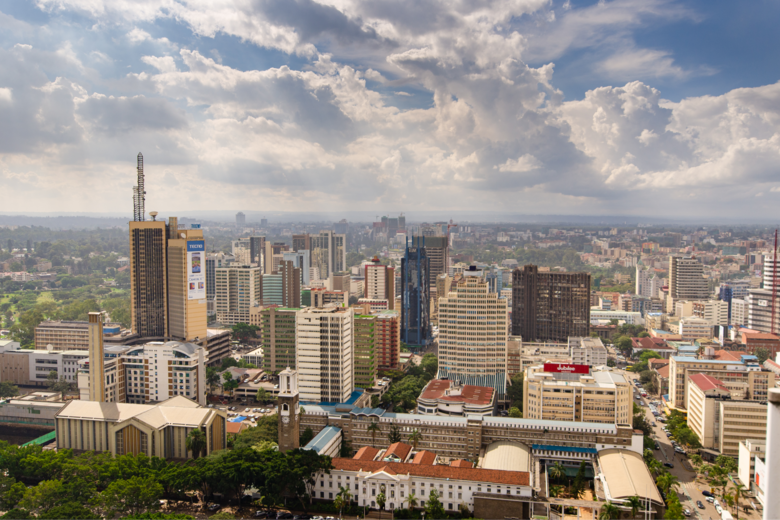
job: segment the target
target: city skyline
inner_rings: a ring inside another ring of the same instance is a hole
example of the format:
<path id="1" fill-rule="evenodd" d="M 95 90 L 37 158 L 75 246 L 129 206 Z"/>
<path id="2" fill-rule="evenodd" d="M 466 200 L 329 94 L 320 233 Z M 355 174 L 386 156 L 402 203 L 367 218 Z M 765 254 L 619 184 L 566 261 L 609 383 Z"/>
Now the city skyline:
<path id="1" fill-rule="evenodd" d="M 368 212 L 454 211 L 542 214 L 662 216 L 666 218 L 745 218 L 745 211 L 771 220 L 780 190 L 774 167 L 780 157 L 780 68 L 765 52 L 778 42 L 767 24 L 778 15 L 778 4 L 757 3 L 749 9 L 701 2 L 643 1 L 528 1 L 470 4 L 398 4 L 351 2 L 174 3 L 133 4 L 71 0 L 0 3 L 0 60 L 6 72 L 0 82 L 0 178 L 12 197 L 5 201 L 4 212 L 112 212 L 130 206 L 137 152 L 145 154 L 147 208 L 177 212 L 256 208 L 271 213 L 298 208 L 329 213 L 339 207 Z"/>

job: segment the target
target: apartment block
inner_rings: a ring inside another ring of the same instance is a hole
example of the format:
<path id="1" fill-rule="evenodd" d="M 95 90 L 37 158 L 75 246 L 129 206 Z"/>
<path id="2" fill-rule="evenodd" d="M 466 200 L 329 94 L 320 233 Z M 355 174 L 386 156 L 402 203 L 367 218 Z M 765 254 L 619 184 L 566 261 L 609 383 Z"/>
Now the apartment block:
<path id="1" fill-rule="evenodd" d="M 590 334 L 590 273 L 572 273 L 544 272 L 534 265 L 526 265 L 523 270 L 517 269 L 513 272 L 512 321 L 512 335 L 521 336 L 528 341 L 553 341 L 566 342 L 569 337 L 584 337 Z"/>
<path id="2" fill-rule="evenodd" d="M 668 296 L 671 301 L 671 305 L 667 303 L 667 309 L 674 309 L 674 302 L 681 300 L 705 300 L 709 299 L 709 290 L 707 281 L 703 275 L 703 264 L 694 258 L 678 256 L 669 256 L 669 292 Z"/>
<path id="3" fill-rule="evenodd" d="M 628 426 L 632 424 L 633 411 L 632 388 L 622 375 L 607 370 L 593 371 L 589 374 L 580 374 L 564 372 L 547 372 L 544 365 L 528 367 L 524 381 L 523 408 L 524 418 L 561 421 L 577 421 L 597 423 L 611 423 L 620 426 Z"/>
<path id="4" fill-rule="evenodd" d="M 400 368 L 400 348 L 401 336 L 400 313 L 397 311 L 381 311 L 376 313 L 375 312 L 376 320 L 375 332 L 376 336 L 376 344 L 375 351 L 377 362 L 377 368 L 381 370 L 395 370 Z"/>
<path id="5" fill-rule="evenodd" d="M 607 351 L 600 338 L 584 337 L 570 337 L 568 340 L 569 353 L 573 364 L 587 365 L 591 367 L 602 366 L 606 366 L 607 362 Z"/>
<path id="6" fill-rule="evenodd" d="M 88 349 L 88 321 L 55 321 L 47 320 L 40 323 L 35 329 L 35 348 L 38 350 L 47 350 L 50 345 L 52 350 L 84 350 Z M 119 323 L 104 323 L 102 327 L 103 335 L 107 337 L 114 337 L 122 333 L 123 330 Z"/>
<path id="7" fill-rule="evenodd" d="M 305 402 L 346 402 L 354 390 L 354 322 L 352 309 L 332 306 L 322 308 L 308 307 L 296 313 L 296 369 L 299 375 L 300 401 Z"/>
<path id="8" fill-rule="evenodd" d="M 391 267 L 381 264 L 378 258 L 374 257 L 364 268 L 364 298 L 371 300 L 388 300 L 388 310 L 394 310 L 395 282 L 395 270 Z"/>
<path id="9" fill-rule="evenodd" d="M 333 304 L 346 307 L 348 300 L 348 293 L 341 291 L 333 291 L 322 288 L 311 288 L 311 306 L 314 307 L 321 308 Z"/>
<path id="10" fill-rule="evenodd" d="M 706 301 L 696 301 L 692 302 L 692 313 L 694 317 L 704 320 L 709 323 L 710 327 L 729 324 L 729 303 L 721 300 L 708 300 Z"/>
<path id="11" fill-rule="evenodd" d="M 702 318 L 688 317 L 684 317 L 679 319 L 679 328 L 678 332 L 683 340 L 693 340 L 701 338 L 711 338 L 713 335 L 713 327 L 710 322 L 711 321 Z"/>
<path id="12" fill-rule="evenodd" d="M 216 284 L 216 298 L 217 320 L 224 325 L 232 326 L 238 323 L 250 323 L 250 308 L 262 301 L 262 270 L 258 267 L 240 266 L 217 268 L 215 272 Z"/>

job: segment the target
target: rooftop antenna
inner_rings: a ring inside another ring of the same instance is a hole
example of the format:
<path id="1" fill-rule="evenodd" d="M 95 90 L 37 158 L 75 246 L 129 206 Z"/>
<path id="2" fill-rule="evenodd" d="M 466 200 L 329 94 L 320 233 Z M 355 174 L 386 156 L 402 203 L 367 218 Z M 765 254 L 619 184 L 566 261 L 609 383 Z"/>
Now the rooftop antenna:
<path id="1" fill-rule="evenodd" d="M 145 193 L 144 184 L 143 161 L 143 155 L 139 152 L 137 156 L 137 185 L 133 187 L 134 219 L 134 221 L 145 221 Z"/>
<path id="2" fill-rule="evenodd" d="M 149 212 L 149 214 L 152 218 L 152 221 L 156 221 L 156 217 L 158 214 L 158 212 L 156 211 L 153 211 Z"/>

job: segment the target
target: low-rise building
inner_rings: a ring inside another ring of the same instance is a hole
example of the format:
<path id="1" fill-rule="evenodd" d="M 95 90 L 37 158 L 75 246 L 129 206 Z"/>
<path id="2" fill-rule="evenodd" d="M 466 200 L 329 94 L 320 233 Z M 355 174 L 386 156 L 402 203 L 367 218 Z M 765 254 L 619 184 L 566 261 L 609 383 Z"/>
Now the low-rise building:
<path id="1" fill-rule="evenodd" d="M 55 321 L 47 320 L 42 322 L 34 330 L 35 342 L 35 349 L 40 350 L 46 350 L 50 347 L 54 350 L 88 350 L 88 321 Z M 121 334 L 124 330 L 119 323 L 103 323 L 103 330 L 104 338 L 109 338 Z"/>
<path id="2" fill-rule="evenodd" d="M 462 416 L 473 415 L 492 416 L 496 407 L 495 392 L 491 387 L 482 387 L 462 384 L 456 381 L 434 379 L 427 384 L 417 399 L 417 412 L 426 415 Z"/>
<path id="3" fill-rule="evenodd" d="M 645 351 L 654 351 L 661 355 L 661 357 L 667 359 L 677 353 L 676 349 L 670 347 L 664 339 L 656 337 L 644 337 L 642 338 L 631 338 L 632 342 L 632 357 L 637 358 Z"/>
<path id="4" fill-rule="evenodd" d="M 88 350 L 72 350 L 62 351 L 43 349 L 21 349 L 20 343 L 8 340 L 0 340 L 0 381 L 6 381 L 17 385 L 32 386 L 47 386 L 50 373 L 55 372 L 58 378 L 73 383 L 77 382 L 77 377 L 80 363 L 88 357 Z"/>
<path id="5" fill-rule="evenodd" d="M 568 342 L 571 360 L 573 364 L 587 365 L 591 367 L 607 365 L 607 351 L 600 338 L 586 337 L 569 337 Z"/>
<path id="6" fill-rule="evenodd" d="M 154 405 L 146 404 L 112 403 L 77 400 L 70 401 L 56 415 L 57 449 L 71 449 L 77 452 L 91 451 L 108 452 L 115 456 L 128 454 L 154 456 L 169 459 L 193 459 L 193 453 L 187 449 L 186 438 L 189 432 L 197 428 L 204 432 L 207 441 L 204 455 L 227 448 L 226 412 L 213 408 L 206 408 L 180 395 Z"/>
<path id="7" fill-rule="evenodd" d="M 738 475 L 740 480 L 747 490 L 750 490 L 751 484 L 755 478 L 755 460 L 757 456 L 764 458 L 766 451 L 766 439 L 745 439 L 739 443 L 738 468 Z"/>
<path id="8" fill-rule="evenodd" d="M 610 423 L 625 426 L 631 425 L 633 413 L 632 388 L 623 376 L 609 370 L 588 371 L 588 368 L 581 365 L 569 365 L 547 364 L 528 368 L 524 379 L 523 406 L 524 417 L 531 419 L 566 421 L 581 421 L 597 423 Z"/>
<path id="9" fill-rule="evenodd" d="M 263 367 L 263 354 L 264 352 L 262 346 L 247 353 L 242 355 L 242 359 L 246 362 L 255 366 L 256 367 Z"/>

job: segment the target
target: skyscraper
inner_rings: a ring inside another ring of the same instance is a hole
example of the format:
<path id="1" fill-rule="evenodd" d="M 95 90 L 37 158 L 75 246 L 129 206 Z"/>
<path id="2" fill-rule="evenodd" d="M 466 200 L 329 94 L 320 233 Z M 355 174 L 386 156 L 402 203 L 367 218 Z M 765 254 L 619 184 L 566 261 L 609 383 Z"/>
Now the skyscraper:
<path id="1" fill-rule="evenodd" d="M 310 263 L 312 267 L 318 268 L 320 279 L 328 279 L 331 273 L 340 273 L 346 269 L 346 236 L 342 234 L 335 234 L 331 231 L 325 230 L 318 235 L 310 237 L 311 253 Z"/>
<path id="2" fill-rule="evenodd" d="M 131 287 L 131 315 L 132 329 L 142 337 L 168 337 L 167 270 L 167 231 L 165 221 L 152 221 L 133 221 L 129 222 L 130 232 L 130 254 L 129 258 Z"/>
<path id="3" fill-rule="evenodd" d="M 279 265 L 279 273 L 282 279 L 282 306 L 296 308 L 301 307 L 301 269 L 296 267 L 292 261 L 284 260 Z"/>
<path id="4" fill-rule="evenodd" d="M 567 342 L 570 336 L 588 336 L 590 324 L 590 273 L 578 273 L 540 272 L 536 265 L 526 265 L 522 270 L 518 268 L 513 271 L 512 316 L 512 336 L 522 336 L 524 341 L 550 341 Z"/>
<path id="5" fill-rule="evenodd" d="M 105 393 L 105 377 L 104 356 L 103 325 L 102 314 L 98 312 L 90 312 L 88 316 L 89 322 L 88 328 L 89 362 L 89 401 L 103 402 L 107 401 Z"/>
<path id="6" fill-rule="evenodd" d="M 354 320 L 354 368 L 355 386 L 359 388 L 370 388 L 374 386 L 377 376 L 377 357 L 376 353 L 377 333 L 376 328 L 377 320 L 377 316 L 373 315 L 355 315 Z"/>
<path id="7" fill-rule="evenodd" d="M 439 299 L 439 379 L 457 380 L 467 385 L 486 386 L 494 388 L 500 399 L 505 392 L 506 379 L 507 341 L 507 304 L 505 299 L 499 298 L 497 293 L 491 292 L 483 274 L 472 265 L 469 271 L 464 271 L 464 278 L 450 289 L 449 294 Z"/>
<path id="8" fill-rule="evenodd" d="M 425 245 L 426 237 L 416 237 L 412 242 L 408 240 L 401 268 L 402 300 L 401 339 L 409 346 L 426 346 L 430 340 L 430 284 L 429 280 L 430 272 L 429 262 Z"/>
<path id="9" fill-rule="evenodd" d="M 238 323 L 250 323 L 250 308 L 262 300 L 262 273 L 260 267 L 240 266 L 216 268 L 216 304 L 217 320 L 224 325 L 234 325 Z"/>
<path id="10" fill-rule="evenodd" d="M 308 286 L 310 283 L 310 277 L 309 250 L 295 250 L 284 252 L 282 255 L 283 260 L 292 262 L 294 267 L 299 268 L 301 272 L 301 282 L 302 286 Z"/>
<path id="11" fill-rule="evenodd" d="M 700 300 L 709 298 L 709 292 L 707 280 L 703 277 L 703 264 L 694 258 L 677 256 L 670 256 L 669 261 L 669 295 L 674 300 Z"/>
<path id="12" fill-rule="evenodd" d="M 252 322 L 260 327 L 258 333 L 263 350 L 263 369 L 268 372 L 279 372 L 288 367 L 296 368 L 296 312 L 300 309 L 294 309 L 271 306 L 272 307 L 253 308 L 251 312 L 253 316 Z"/>
<path id="13" fill-rule="evenodd" d="M 207 338 L 207 305 L 205 251 L 205 243 L 201 229 L 179 229 L 173 216 L 168 227 L 169 235 L 167 243 L 168 289 L 168 329 L 170 337 L 180 341 L 188 341 Z"/>
<path id="14" fill-rule="evenodd" d="M 374 257 L 364 268 L 365 275 L 364 280 L 364 297 L 369 299 L 388 300 L 388 310 L 394 310 L 395 290 L 395 269 L 380 263 L 378 257 Z"/>
<path id="15" fill-rule="evenodd" d="M 244 213 L 239 211 L 236 215 L 236 226 L 238 227 L 242 227 L 244 226 L 246 222 L 246 218 Z"/>

